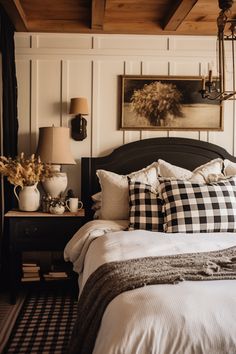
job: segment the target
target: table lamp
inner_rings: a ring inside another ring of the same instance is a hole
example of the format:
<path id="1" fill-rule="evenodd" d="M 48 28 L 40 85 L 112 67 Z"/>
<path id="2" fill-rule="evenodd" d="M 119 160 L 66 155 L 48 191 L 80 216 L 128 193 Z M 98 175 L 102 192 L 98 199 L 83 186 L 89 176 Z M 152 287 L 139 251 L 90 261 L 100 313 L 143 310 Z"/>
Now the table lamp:
<path id="1" fill-rule="evenodd" d="M 70 109 L 69 114 L 74 114 L 75 116 L 71 121 L 71 136 L 74 140 L 79 141 L 84 140 L 87 136 L 87 122 L 85 118 L 81 115 L 89 115 L 87 99 L 83 97 L 78 97 L 76 98 L 72 98 L 70 104 Z"/>
<path id="2" fill-rule="evenodd" d="M 53 198 L 57 198 L 61 196 L 61 194 L 65 192 L 68 183 L 67 179 L 67 175 L 65 172 L 61 172 L 61 165 L 74 164 L 76 163 L 71 153 L 70 149 L 69 128 L 65 127 L 53 127 L 43 127 L 39 128 L 39 138 L 37 150 L 36 154 L 40 157 L 41 161 L 52 164 L 55 171 L 57 171 L 56 175 L 50 178 L 46 178 L 42 183 L 45 192 L 49 194 Z"/>

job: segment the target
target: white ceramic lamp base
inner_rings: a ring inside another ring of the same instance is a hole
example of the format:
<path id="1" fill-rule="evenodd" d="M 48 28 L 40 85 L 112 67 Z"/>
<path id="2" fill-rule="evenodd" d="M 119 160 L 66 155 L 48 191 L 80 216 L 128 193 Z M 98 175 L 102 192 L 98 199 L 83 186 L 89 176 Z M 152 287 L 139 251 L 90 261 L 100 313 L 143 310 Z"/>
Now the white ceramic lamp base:
<path id="1" fill-rule="evenodd" d="M 57 175 L 50 178 L 45 179 L 42 183 L 44 189 L 46 193 L 48 193 L 52 198 L 56 198 L 60 197 L 61 194 L 65 192 L 67 185 L 68 181 L 67 176 L 67 174 L 63 172 L 58 172 Z"/>

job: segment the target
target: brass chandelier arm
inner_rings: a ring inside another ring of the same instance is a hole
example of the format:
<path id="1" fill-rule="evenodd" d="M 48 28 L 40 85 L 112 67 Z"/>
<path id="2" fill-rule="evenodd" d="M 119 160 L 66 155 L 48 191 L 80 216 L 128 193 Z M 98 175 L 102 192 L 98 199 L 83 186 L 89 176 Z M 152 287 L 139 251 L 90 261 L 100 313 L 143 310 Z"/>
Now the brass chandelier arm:
<path id="1" fill-rule="evenodd" d="M 219 4 L 219 8 L 224 11 L 226 11 L 232 7 L 234 1 L 232 0 L 219 0 L 218 2 Z"/>

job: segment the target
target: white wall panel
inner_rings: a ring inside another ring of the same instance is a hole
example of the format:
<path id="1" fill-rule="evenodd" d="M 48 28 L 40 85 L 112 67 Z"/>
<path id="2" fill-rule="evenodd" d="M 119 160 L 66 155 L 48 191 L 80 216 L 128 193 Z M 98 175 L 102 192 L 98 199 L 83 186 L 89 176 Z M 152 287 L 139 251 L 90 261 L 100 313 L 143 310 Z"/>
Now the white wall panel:
<path id="1" fill-rule="evenodd" d="M 37 105 L 37 120 L 36 127 L 50 126 L 54 125 L 59 127 L 61 124 L 61 59 L 56 59 L 44 60 L 40 59 L 37 63 L 37 85 L 36 100 L 35 104 Z"/>
<path id="2" fill-rule="evenodd" d="M 197 131 L 170 131 L 168 136 L 171 137 L 179 137 L 186 138 L 199 139 L 199 132 Z"/>
<path id="3" fill-rule="evenodd" d="M 199 140 L 208 141 L 209 139 L 209 138 L 208 134 L 209 136 L 208 132 L 202 131 L 200 131 L 199 134 L 199 139 L 198 137 Z"/>
<path id="4" fill-rule="evenodd" d="M 71 138 L 71 151 L 77 163 L 76 165 L 66 166 L 65 165 L 64 169 L 67 173 L 69 177 L 69 185 L 77 195 L 80 193 L 80 185 L 81 167 L 80 160 L 82 156 L 91 156 L 91 136 L 92 126 L 91 103 L 91 89 L 92 83 L 91 79 L 92 75 L 92 63 L 88 60 L 78 59 L 76 60 L 69 60 L 64 63 L 65 71 L 64 79 L 62 83 L 64 90 L 63 110 L 65 117 L 67 117 L 68 126 L 70 127 L 70 122 L 73 116 L 69 115 L 69 109 L 70 99 L 74 97 L 86 97 L 88 101 L 89 111 L 89 115 L 84 117 L 87 121 L 87 138 L 81 141 L 76 141 Z"/>
<path id="5" fill-rule="evenodd" d="M 202 52 L 202 53 L 211 51 L 215 52 L 216 48 L 216 38 L 213 36 L 203 36 L 199 37 L 185 36 L 174 36 L 172 37 L 171 38 L 171 42 L 172 44 L 171 49 L 175 50 L 176 51 L 189 51 L 189 52 L 193 51 L 197 51 Z"/>
<path id="6" fill-rule="evenodd" d="M 124 71 L 124 62 L 121 60 L 110 59 L 112 60 L 101 60 L 96 63 L 96 70 L 94 70 L 94 78 L 97 82 L 97 86 L 93 96 L 94 102 L 94 108 L 93 115 L 94 123 L 93 136 L 94 156 L 101 155 L 105 155 L 110 152 L 115 148 L 123 144 L 123 132 L 118 129 L 118 75 L 122 75 Z"/>
<path id="7" fill-rule="evenodd" d="M 31 42 L 31 37 L 30 35 L 21 33 L 22 34 L 18 34 L 14 37 L 15 43 L 16 48 L 30 48 Z"/>
<path id="8" fill-rule="evenodd" d="M 219 145 L 225 148 L 229 153 L 233 154 L 234 146 L 234 121 L 233 116 L 234 102 L 232 101 L 226 101 L 223 105 L 224 130 L 221 132 L 209 132 L 209 142 L 211 142 L 217 145 Z"/>
<path id="9" fill-rule="evenodd" d="M 16 60 L 16 71 L 18 82 L 17 81 L 18 87 L 18 102 L 21 104 L 18 104 L 18 119 L 20 123 L 19 125 L 18 138 L 18 149 L 19 153 L 24 151 L 27 156 L 31 153 L 31 132 L 30 109 L 30 97 L 31 93 L 30 91 L 31 69 L 31 65 L 30 61 L 25 59 L 26 60 Z"/>
<path id="10" fill-rule="evenodd" d="M 62 34 L 59 36 L 52 35 L 48 34 L 40 34 L 38 35 L 37 36 L 37 47 L 40 48 L 53 48 L 72 49 L 70 48 L 77 49 L 90 49 L 92 46 L 92 37 L 81 35 L 75 34 L 77 35 L 71 34 Z"/>
<path id="11" fill-rule="evenodd" d="M 149 35 L 151 36 L 133 35 L 128 36 L 120 35 L 112 35 L 114 36 L 106 35 L 100 35 L 94 37 L 94 48 L 99 49 L 137 49 L 142 51 L 150 49 L 151 50 L 155 49 L 156 50 L 167 50 L 168 38 L 167 36 L 155 36 Z"/>
<path id="12" fill-rule="evenodd" d="M 190 58 L 188 61 L 179 59 L 177 60 L 175 60 L 172 64 L 173 74 L 179 76 L 199 76 L 200 67 L 200 63 L 198 63 L 197 59 L 193 62 Z"/>
<path id="13" fill-rule="evenodd" d="M 140 75 L 141 73 L 141 62 L 139 61 L 126 61 L 125 63 L 124 74 L 127 75 Z M 135 141 L 140 140 L 141 136 L 140 131 L 136 131 L 125 131 L 123 132 L 124 138 L 124 144 Z"/>
<path id="14" fill-rule="evenodd" d="M 145 61 L 145 58 L 142 63 L 142 74 L 145 75 L 168 75 L 168 70 L 169 65 L 168 60 L 166 60 L 155 58 L 151 59 L 151 61 L 148 57 Z"/>

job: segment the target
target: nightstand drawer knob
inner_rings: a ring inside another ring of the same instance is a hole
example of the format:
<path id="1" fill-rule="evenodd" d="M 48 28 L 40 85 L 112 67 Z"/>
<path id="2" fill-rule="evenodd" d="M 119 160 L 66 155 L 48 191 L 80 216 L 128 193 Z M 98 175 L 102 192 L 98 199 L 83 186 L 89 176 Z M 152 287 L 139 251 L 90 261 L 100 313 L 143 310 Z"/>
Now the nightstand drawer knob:
<path id="1" fill-rule="evenodd" d="M 29 237 L 31 235 L 38 232 L 38 227 L 29 227 L 25 228 L 24 232 L 25 236 Z"/>
<path id="2" fill-rule="evenodd" d="M 24 232 L 26 236 L 29 236 L 30 232 L 30 229 L 29 228 L 25 228 L 25 232 Z"/>

